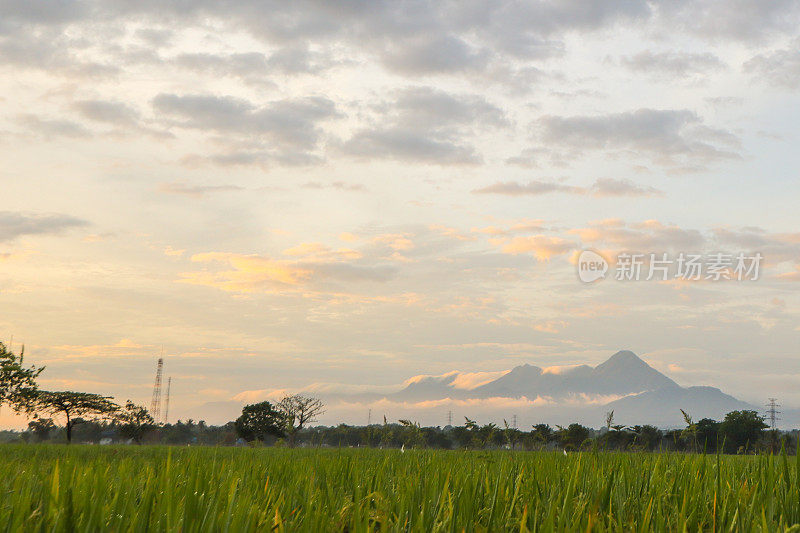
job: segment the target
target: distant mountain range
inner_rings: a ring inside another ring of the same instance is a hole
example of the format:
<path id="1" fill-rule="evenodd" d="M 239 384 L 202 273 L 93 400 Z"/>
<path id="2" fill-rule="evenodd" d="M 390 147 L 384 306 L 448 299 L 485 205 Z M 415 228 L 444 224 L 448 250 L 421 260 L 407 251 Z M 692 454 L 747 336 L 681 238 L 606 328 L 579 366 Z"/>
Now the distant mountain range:
<path id="1" fill-rule="evenodd" d="M 577 419 L 590 419 L 596 422 L 605 411 L 614 410 L 616 419 L 625 424 L 652 424 L 660 426 L 673 426 L 682 423 L 681 408 L 697 419 L 708 417 L 720 420 L 727 412 L 745 409 L 759 410 L 759 408 L 728 395 L 716 388 L 707 386 L 683 387 L 648 364 L 631 351 L 619 351 L 597 367 L 584 365 L 543 369 L 529 364 L 518 366 L 497 378 L 473 387 L 459 386 L 461 373 L 417 378 L 400 391 L 386 397 L 397 401 L 416 402 L 449 399 L 459 400 L 499 398 L 541 400 L 541 412 L 552 413 L 560 405 L 563 411 L 569 411 Z"/>
<path id="2" fill-rule="evenodd" d="M 663 428 L 684 426 L 681 408 L 697 420 L 704 418 L 720 420 L 730 411 L 747 409 L 762 412 L 762 408 L 739 400 L 714 387 L 704 386 L 683 387 L 648 364 L 631 351 L 620 351 L 598 366 L 581 365 L 543 368 L 525 363 L 505 372 L 475 373 L 456 371 L 437 376 L 417 376 L 396 387 L 374 388 L 370 391 L 346 385 L 316 384 L 297 392 L 319 397 L 327 404 L 327 411 L 321 423 L 367 423 L 367 412 L 374 414 L 373 423 L 385 416 L 390 420 L 409 418 L 428 425 L 444 425 L 450 412 L 454 424 L 462 424 L 465 415 L 484 423 L 490 421 L 498 423 L 517 415 L 521 427 L 534 423 L 565 424 L 576 422 L 597 428 L 604 424 L 606 412 L 613 410 L 616 422 L 624 425 L 651 424 Z M 243 401 L 208 402 L 199 410 L 206 419 L 218 423 L 233 419 L 240 413 Z M 784 410 L 784 427 L 796 427 L 800 422 L 800 411 Z M 262 399 L 276 399 L 265 390 Z"/>

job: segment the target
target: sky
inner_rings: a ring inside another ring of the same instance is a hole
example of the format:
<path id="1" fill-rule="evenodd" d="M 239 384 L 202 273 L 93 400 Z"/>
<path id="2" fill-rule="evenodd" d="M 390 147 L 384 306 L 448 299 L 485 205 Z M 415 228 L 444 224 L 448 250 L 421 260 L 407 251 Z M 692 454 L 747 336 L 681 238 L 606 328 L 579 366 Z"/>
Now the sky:
<path id="1" fill-rule="evenodd" d="M 800 1 L 656 1 L 343 2 L 2 1 L 0 9 L 0 338 L 26 350 L 26 361 L 44 366 L 42 388 L 92 391 L 149 405 L 157 357 L 165 356 L 165 376 L 172 377 L 170 417 L 202 419 L 209 405 L 277 397 L 284 393 L 390 389 L 417 375 L 453 372 L 497 373 L 527 362 L 544 366 L 600 363 L 619 349 L 630 349 L 682 385 L 710 385 L 760 406 L 772 395 L 788 407 L 800 407 L 800 231 L 797 127 L 800 117 Z M 576 255 L 586 248 L 611 259 L 621 252 L 763 254 L 758 280 L 579 281 Z M 0 425 L 21 425 L 4 407 Z M 366 406 L 355 406 L 351 422 L 365 417 Z"/>

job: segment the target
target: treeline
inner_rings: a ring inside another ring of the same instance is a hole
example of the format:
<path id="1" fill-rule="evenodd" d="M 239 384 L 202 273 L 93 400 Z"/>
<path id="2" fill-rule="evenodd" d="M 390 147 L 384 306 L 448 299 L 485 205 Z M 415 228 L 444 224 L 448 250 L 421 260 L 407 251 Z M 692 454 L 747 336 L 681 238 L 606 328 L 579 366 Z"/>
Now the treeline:
<path id="1" fill-rule="evenodd" d="M 798 431 L 784 432 L 767 430 L 762 417 L 753 411 L 733 411 L 721 421 L 704 419 L 680 429 L 663 430 L 647 425 L 626 426 L 614 424 L 595 429 L 575 423 L 565 427 L 538 424 L 527 430 L 493 424 L 480 425 L 467 418 L 461 426 L 423 427 L 410 421 L 359 426 L 317 426 L 298 429 L 292 441 L 285 432 L 270 430 L 257 434 L 243 424 L 243 419 L 216 426 L 193 420 L 149 427 L 141 436 L 140 444 L 219 446 L 274 446 L 412 448 L 489 450 L 493 449 L 589 451 L 595 450 L 638 451 L 665 451 L 743 454 L 785 450 L 789 454 L 797 453 Z M 73 436 L 74 442 L 111 444 L 134 443 L 128 432 L 115 421 L 87 421 L 75 427 Z M 66 442 L 65 428 L 54 425 L 52 421 L 39 419 L 31 422 L 26 432 L 0 432 L 0 442 Z"/>
<path id="2" fill-rule="evenodd" d="M 751 433 L 746 429 L 758 415 L 751 411 L 734 411 L 719 422 L 703 418 L 694 428 L 661 430 L 650 425 L 594 429 L 577 424 L 561 427 L 538 424 L 529 431 L 490 424 L 479 425 L 468 422 L 461 426 L 421 427 L 412 423 L 390 423 L 367 426 L 319 426 L 301 429 L 297 433 L 293 444 L 284 436 L 268 435 L 246 441 L 234 422 L 216 426 L 191 420 L 150 427 L 141 437 L 140 444 L 227 446 L 259 446 L 350 447 L 458 449 L 568 450 L 671 451 L 742 454 L 784 450 L 791 454 L 796 453 L 796 444 L 800 433 L 796 430 L 790 432 L 768 431 L 753 424 Z M 122 426 L 112 421 L 86 421 L 74 427 L 72 441 L 80 443 L 135 443 Z M 0 442 L 66 442 L 65 428 L 54 424 L 48 419 L 32 421 L 27 431 L 0 431 Z"/>
<path id="3" fill-rule="evenodd" d="M 286 396 L 274 406 L 268 402 L 245 407 L 241 417 L 234 422 L 221 428 L 210 428 L 203 422 L 196 424 L 192 421 L 170 425 L 158 424 L 145 407 L 136 404 L 129 400 L 123 405 L 116 403 L 113 397 L 78 391 L 52 391 L 39 389 L 37 379 L 45 367 L 26 366 L 24 362 L 24 346 L 18 355 L 0 342 L 0 406 L 9 405 L 15 412 L 32 417 L 26 432 L 0 432 L 0 441 L 46 442 L 54 439 L 71 443 L 75 437 L 80 442 L 121 442 L 141 444 L 145 442 L 159 442 L 169 444 L 215 444 L 236 443 L 236 438 L 231 436 L 228 426 L 235 428 L 235 433 L 248 440 L 263 439 L 269 436 L 287 438 L 290 445 L 294 445 L 298 434 L 322 412 L 323 405 L 320 400 L 297 395 Z"/>
<path id="4" fill-rule="evenodd" d="M 174 424 L 157 424 L 145 408 L 130 401 L 120 406 L 110 397 L 75 391 L 40 391 L 35 380 L 44 369 L 24 366 L 24 353 L 14 354 L 0 342 L 0 405 L 9 405 L 16 411 L 33 417 L 26 431 L 0 431 L 0 442 L 47 442 L 118 443 L 185 445 L 256 446 L 263 445 L 459 449 L 502 449 L 525 450 L 561 449 L 565 451 L 596 450 L 656 451 L 665 450 L 694 452 L 753 453 L 783 449 L 790 453 L 797 453 L 798 432 L 768 431 L 764 418 L 754 411 L 732 411 L 721 422 L 706 418 L 696 421 L 684 411 L 685 428 L 662 431 L 654 426 L 615 424 L 613 411 L 607 414 L 604 427 L 598 430 L 574 423 L 565 427 L 537 424 L 526 430 L 491 423 L 481 425 L 467 417 L 461 426 L 424 427 L 410 420 L 364 426 L 311 426 L 324 411 L 324 405 L 319 399 L 297 395 L 288 396 L 274 404 L 266 401 L 245 406 L 237 420 L 218 426 L 209 426 L 205 422 L 179 421 Z"/>

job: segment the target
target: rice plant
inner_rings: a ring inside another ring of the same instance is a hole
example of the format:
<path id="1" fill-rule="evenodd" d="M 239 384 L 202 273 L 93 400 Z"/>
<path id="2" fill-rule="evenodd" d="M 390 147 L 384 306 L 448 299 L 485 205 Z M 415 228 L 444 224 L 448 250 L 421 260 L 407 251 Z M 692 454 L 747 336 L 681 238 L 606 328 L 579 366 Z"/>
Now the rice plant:
<path id="1" fill-rule="evenodd" d="M 706 531 L 782 531 L 800 523 L 800 462 L 797 457 L 585 452 L 565 455 L 561 452 L 459 451 L 343 449 L 108 447 L 90 446 L 0 445 L 0 528 L 9 531 L 157 531 L 208 532 L 273 531 L 642 531 L 665 530 Z"/>

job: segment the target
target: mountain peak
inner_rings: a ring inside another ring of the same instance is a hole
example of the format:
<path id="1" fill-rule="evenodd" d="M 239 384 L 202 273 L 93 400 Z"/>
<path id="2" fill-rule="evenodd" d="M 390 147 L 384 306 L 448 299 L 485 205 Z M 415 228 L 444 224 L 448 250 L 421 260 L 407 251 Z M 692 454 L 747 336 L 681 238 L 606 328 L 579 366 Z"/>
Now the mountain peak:
<path id="1" fill-rule="evenodd" d="M 611 370 L 615 371 L 623 369 L 627 369 L 644 367 L 651 368 L 649 364 L 644 361 L 633 352 L 628 350 L 622 350 L 617 352 L 604 362 L 595 367 L 595 371 L 607 371 Z"/>
<path id="2" fill-rule="evenodd" d="M 522 374 L 535 374 L 537 375 L 542 373 L 542 368 L 528 363 L 524 363 L 513 368 L 509 373 Z"/>
<path id="3" fill-rule="evenodd" d="M 645 362 L 633 352 L 629 350 L 620 350 L 611 356 L 607 361 L 634 361 Z"/>
<path id="4" fill-rule="evenodd" d="M 605 376 L 620 386 L 624 383 L 638 383 L 642 390 L 651 390 L 663 387 L 677 385 L 672 380 L 655 369 L 630 350 L 620 350 L 607 360 L 594 368 L 592 374 L 596 377 Z"/>

